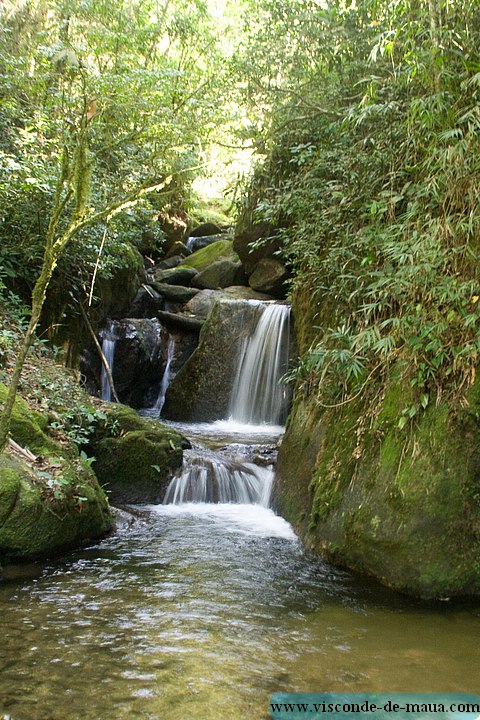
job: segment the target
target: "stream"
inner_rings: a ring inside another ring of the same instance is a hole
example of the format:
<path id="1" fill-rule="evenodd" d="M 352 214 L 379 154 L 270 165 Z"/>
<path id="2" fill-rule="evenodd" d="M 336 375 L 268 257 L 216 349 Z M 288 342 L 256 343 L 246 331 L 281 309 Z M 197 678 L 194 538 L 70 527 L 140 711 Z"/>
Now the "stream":
<path id="1" fill-rule="evenodd" d="M 151 720 L 268 718 L 269 693 L 281 691 L 385 691 L 471 692 L 480 690 L 478 678 L 480 609 L 467 606 L 422 605 L 332 567 L 305 551 L 289 524 L 263 504 L 186 502 L 136 508 L 133 523 L 124 523 L 117 533 L 99 544 L 51 562 L 6 567 L 0 590 L 2 637 L 0 648 L 0 707 L 6 720 L 118 720 L 140 718 Z M 214 426 L 181 426 L 198 446 L 202 443 L 224 463 L 224 458 L 267 454 L 277 435 L 263 431 L 243 435 L 239 430 L 228 436 L 228 422 Z"/>
<path id="2" fill-rule="evenodd" d="M 260 323 L 242 351 L 230 407 L 231 419 L 208 424 L 173 424 L 192 441 L 192 449 L 185 452 L 184 465 L 168 486 L 164 504 L 134 508 L 123 516 L 116 533 L 97 545 L 52 561 L 5 567 L 0 585 L 2 636 L 0 643 L 0 720 L 184 720 L 189 717 L 201 720 L 262 720 L 269 717 L 269 695 L 274 692 L 479 692 L 480 651 L 478 641 L 480 607 L 420 604 L 331 566 L 306 551 L 287 522 L 275 514 L 271 507 L 275 456 L 289 400 L 280 380 L 288 361 L 288 307 L 266 304 Z M 157 417 L 167 389 L 165 380 L 151 417 Z"/>

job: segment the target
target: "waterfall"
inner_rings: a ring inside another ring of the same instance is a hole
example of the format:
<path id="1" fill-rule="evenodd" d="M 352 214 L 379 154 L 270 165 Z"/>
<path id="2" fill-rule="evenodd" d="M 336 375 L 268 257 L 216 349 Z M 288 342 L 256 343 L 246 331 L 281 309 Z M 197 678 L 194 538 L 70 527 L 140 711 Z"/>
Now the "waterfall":
<path id="1" fill-rule="evenodd" d="M 250 463 L 240 463 L 228 460 L 218 454 L 208 450 L 196 449 L 184 452 L 184 465 L 182 469 L 172 480 L 168 486 L 164 500 L 164 504 L 180 504 L 188 502 L 199 503 L 231 503 L 258 504 L 268 508 L 274 476 L 273 470 Z"/>
<path id="2" fill-rule="evenodd" d="M 167 360 L 161 383 L 159 394 L 154 407 L 160 413 L 164 405 L 166 394 L 171 378 L 171 365 L 173 360 L 175 347 L 175 341 L 173 336 L 169 334 L 167 349 Z"/>
<path id="3" fill-rule="evenodd" d="M 111 372 L 113 371 L 113 367 L 116 341 L 116 327 L 114 322 L 110 322 L 106 329 L 102 331 L 103 338 L 102 341 L 102 352 Z M 104 365 L 102 362 L 101 375 L 101 399 L 110 402 L 112 395 L 111 388 Z"/>
<path id="4" fill-rule="evenodd" d="M 290 307 L 282 304 L 266 304 L 252 337 L 246 339 L 242 348 L 230 404 L 230 418 L 238 423 L 253 424 L 269 423 L 278 425 L 285 421 L 288 399 L 286 388 L 281 379 L 288 367 L 289 351 L 289 331 Z"/>

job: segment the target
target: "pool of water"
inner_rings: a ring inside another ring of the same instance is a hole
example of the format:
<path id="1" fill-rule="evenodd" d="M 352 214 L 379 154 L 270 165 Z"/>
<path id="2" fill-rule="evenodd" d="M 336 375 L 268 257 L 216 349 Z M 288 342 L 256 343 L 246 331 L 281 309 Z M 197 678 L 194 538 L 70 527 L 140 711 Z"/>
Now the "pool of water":
<path id="1" fill-rule="evenodd" d="M 0 585 L 1 637 L 0 642 L 0 719 L 19 720 L 178 720 L 267 719 L 269 695 L 273 692 L 384 691 L 479 692 L 480 607 L 419 604 L 332 567 L 306 552 L 288 524 L 269 509 L 258 505 L 197 504 L 145 506 L 136 512 L 135 520 L 101 543 L 52 562 L 6 567 Z"/>

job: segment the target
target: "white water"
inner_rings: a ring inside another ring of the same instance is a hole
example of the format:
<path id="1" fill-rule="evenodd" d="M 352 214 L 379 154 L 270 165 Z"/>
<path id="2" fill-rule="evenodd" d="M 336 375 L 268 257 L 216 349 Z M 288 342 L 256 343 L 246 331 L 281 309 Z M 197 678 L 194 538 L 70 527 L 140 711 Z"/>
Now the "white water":
<path id="1" fill-rule="evenodd" d="M 115 323 L 111 322 L 104 332 L 102 343 L 102 351 L 111 373 L 113 372 L 113 368 L 116 342 L 115 327 Z M 112 397 L 112 393 L 110 383 L 104 366 L 102 362 L 101 375 L 101 399 L 110 402 Z"/>
<path id="2" fill-rule="evenodd" d="M 265 305 L 254 334 L 245 341 L 240 356 L 230 404 L 230 418 L 237 423 L 259 425 L 264 423 L 279 425 L 285 420 L 288 400 L 286 388 L 281 379 L 287 369 L 289 354 L 289 329 L 290 309 L 288 305 L 273 304 Z"/>
<path id="3" fill-rule="evenodd" d="M 274 477 L 273 469 L 260 467 L 253 463 L 233 461 L 205 448 L 197 448 L 184 453 L 184 464 L 182 469 L 172 480 L 167 489 L 164 500 L 164 504 L 201 503 L 215 503 L 258 504 L 268 508 Z"/>
<path id="4" fill-rule="evenodd" d="M 175 344 L 174 337 L 169 334 L 167 349 L 167 360 L 158 397 L 154 407 L 158 411 L 159 415 L 164 405 L 167 390 L 171 379 L 171 366 L 174 356 Z"/>
<path id="5" fill-rule="evenodd" d="M 274 479 L 273 469 L 262 465 L 275 449 L 278 438 L 283 431 L 282 421 L 286 412 L 287 396 L 281 378 L 287 368 L 289 353 L 289 307 L 285 305 L 257 303 L 262 312 L 253 335 L 246 340 L 241 355 L 231 401 L 231 415 L 230 419 L 208 424 L 183 425 L 178 428 L 188 436 L 198 438 L 202 444 L 219 446 L 219 442 L 226 442 L 221 452 L 214 452 L 204 447 L 185 452 L 183 469 L 170 481 L 164 500 L 164 504 L 182 505 L 189 502 L 197 506 L 203 503 L 269 506 Z M 261 465 L 250 461 L 256 452 Z M 228 456 L 228 446 L 232 454 L 234 447 L 236 454 Z"/>

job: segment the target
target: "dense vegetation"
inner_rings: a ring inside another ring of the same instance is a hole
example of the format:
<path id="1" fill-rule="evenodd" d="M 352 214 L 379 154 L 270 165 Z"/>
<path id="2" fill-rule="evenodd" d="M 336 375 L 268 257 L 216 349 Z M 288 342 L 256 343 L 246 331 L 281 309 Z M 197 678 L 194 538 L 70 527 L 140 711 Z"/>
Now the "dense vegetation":
<path id="1" fill-rule="evenodd" d="M 480 117 L 479 113 L 480 73 L 479 37 L 480 9 L 477 2 L 361 2 L 355 8 L 334 3 L 319 10 L 318 3 L 273 3 L 272 11 L 276 21 L 262 37 L 264 52 L 278 51 L 270 61 L 277 74 L 262 83 L 275 97 L 266 163 L 258 169 L 248 200 L 258 219 L 272 223 L 282 243 L 281 252 L 293 267 L 292 293 L 304 317 L 299 326 L 303 358 L 293 374 L 307 387 L 318 389 L 320 404 L 331 405 L 355 397 L 370 379 L 385 377 L 393 365 L 401 369 L 416 391 L 398 419 L 400 428 L 443 394 L 456 398 L 474 380 L 480 349 L 478 332 L 480 224 Z"/>
<path id="2" fill-rule="evenodd" d="M 132 247 L 154 254 L 166 238 L 165 218 L 186 221 L 198 202 L 191 185 L 198 175 L 211 173 L 212 142 L 228 154 L 227 146 L 249 146 L 257 152 L 257 167 L 244 201 L 257 220 L 270 222 L 292 271 L 291 295 L 313 297 L 299 324 L 301 359 L 294 373 L 305 386 L 319 388 L 319 403 L 334 404 L 356 395 L 373 376 L 383 376 L 393 364 L 404 369 L 416 393 L 398 421 L 401 427 L 444 392 L 454 396 L 474 379 L 480 346 L 478 336 L 479 173 L 480 9 L 474 0 L 322 2 L 315 0 L 267 0 L 238 3 L 138 0 L 131 2 L 60 0 L 38 0 L 26 3 L 9 0 L 0 10 L 0 218 L 1 222 L 0 279 L 4 301 L 14 291 L 26 302 L 46 261 L 50 267 L 34 294 L 35 326 L 49 285 L 50 311 L 43 318 L 52 339 L 79 314 L 79 303 L 95 308 L 95 283 L 134 261 Z"/>

